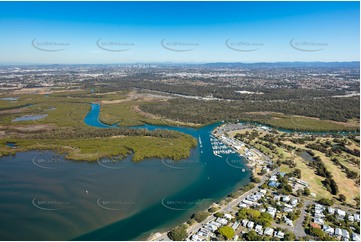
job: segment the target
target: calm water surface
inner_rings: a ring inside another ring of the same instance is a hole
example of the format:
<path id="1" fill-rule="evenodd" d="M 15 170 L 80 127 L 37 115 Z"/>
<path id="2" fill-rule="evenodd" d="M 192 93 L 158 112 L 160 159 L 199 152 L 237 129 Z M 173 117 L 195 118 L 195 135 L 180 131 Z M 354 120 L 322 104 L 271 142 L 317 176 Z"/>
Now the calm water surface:
<path id="1" fill-rule="evenodd" d="M 200 144 L 191 151 L 191 156 L 187 159 L 177 162 L 165 159 L 148 159 L 135 163 L 131 161 L 131 156 L 121 161 L 115 162 L 110 159 L 103 159 L 94 163 L 69 161 L 51 152 L 42 152 L 36 151 L 20 153 L 0 159 L 0 205 L 1 217 L 0 239 L 5 240 L 68 240 L 72 239 L 95 240 L 126 240 L 145 239 L 153 232 L 168 229 L 188 219 L 191 214 L 200 209 L 207 208 L 212 202 L 217 201 L 238 187 L 249 183 L 250 171 L 241 172 L 246 167 L 243 158 L 236 154 L 227 155 L 220 157 L 213 155 L 209 138 L 212 131 L 219 124 L 215 124 L 198 129 L 179 127 L 144 125 L 136 128 L 176 130 L 194 136 Z M 100 107 L 94 103 L 84 120 L 86 124 L 101 128 L 110 127 L 98 121 Z"/>

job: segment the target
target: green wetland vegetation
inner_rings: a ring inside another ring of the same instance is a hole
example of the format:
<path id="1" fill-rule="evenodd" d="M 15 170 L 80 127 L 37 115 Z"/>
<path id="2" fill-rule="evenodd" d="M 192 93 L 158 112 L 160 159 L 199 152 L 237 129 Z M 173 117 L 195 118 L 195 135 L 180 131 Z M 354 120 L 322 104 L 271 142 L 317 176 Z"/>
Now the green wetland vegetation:
<path id="1" fill-rule="evenodd" d="M 3 112 L 0 118 L 0 130 L 2 134 L 0 138 L 0 156 L 7 155 L 22 151 L 35 150 L 51 150 L 61 153 L 65 153 L 67 159 L 94 161 L 102 157 L 111 157 L 118 156 L 123 157 L 133 153 L 133 162 L 153 157 L 177 160 L 187 158 L 190 153 L 190 149 L 196 146 L 196 140 L 190 136 L 174 131 L 158 130 L 154 131 L 136 130 L 127 128 L 113 129 L 98 129 L 87 126 L 83 120 L 89 110 L 91 102 L 106 100 L 121 99 L 125 97 L 122 93 L 95 95 L 84 92 L 58 93 L 46 95 L 37 94 L 29 95 L 20 95 L 17 102 L 2 101 Z M 120 121 L 119 125 L 140 125 L 146 123 L 162 124 L 161 120 L 154 120 L 144 117 L 132 111 L 129 103 L 125 102 L 108 108 L 101 114 L 110 116 L 106 112 L 113 110 L 112 116 L 115 123 Z M 45 118 L 34 121 L 11 122 L 14 118 L 26 115 L 35 115 L 38 114 L 49 114 Z M 129 117 L 128 123 L 121 122 L 125 117 Z M 16 148 L 10 147 L 6 143 L 14 143 Z M 16 112 L 20 107 L 27 106 Z"/>
<path id="2" fill-rule="evenodd" d="M 17 101 L 1 100 L 0 113 L 0 156 L 14 154 L 19 151 L 38 150 L 51 150 L 61 153 L 65 153 L 68 159 L 94 161 L 102 157 L 125 156 L 134 153 L 133 160 L 138 161 L 148 157 L 167 158 L 177 160 L 189 157 L 190 149 L 196 146 L 196 141 L 190 136 L 174 131 L 146 131 L 130 129 L 125 127 L 147 124 L 162 125 L 203 125 L 223 120 L 230 121 L 240 120 L 263 123 L 279 128 L 298 130 L 317 131 L 353 131 L 358 129 L 358 122 L 356 118 L 346 123 L 307 117 L 260 111 L 255 104 L 255 112 L 244 112 L 251 108 L 247 106 L 240 107 L 241 103 L 220 101 L 205 101 L 174 98 L 166 100 L 154 98 L 144 98 L 142 92 L 125 90 L 102 93 L 98 87 L 94 93 L 89 90 L 74 90 L 70 92 L 54 92 L 46 94 L 32 94 L 8 95 L 0 97 L 18 97 Z M 99 120 L 106 124 L 116 124 L 121 129 L 103 129 L 99 130 L 88 126 L 84 123 L 84 118 L 89 111 L 91 103 L 101 103 L 101 108 Z M 44 115 L 48 115 L 40 120 L 12 122 L 14 119 L 26 115 Z M 9 147 L 6 143 L 14 143 L 17 148 Z"/>

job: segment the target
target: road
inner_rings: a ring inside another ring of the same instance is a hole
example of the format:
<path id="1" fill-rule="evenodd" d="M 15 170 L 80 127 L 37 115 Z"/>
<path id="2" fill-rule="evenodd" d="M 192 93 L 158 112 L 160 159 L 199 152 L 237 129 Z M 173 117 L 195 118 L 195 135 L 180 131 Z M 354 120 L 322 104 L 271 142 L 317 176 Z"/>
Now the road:
<path id="1" fill-rule="evenodd" d="M 276 175 L 279 170 L 280 169 L 275 169 L 272 173 L 263 176 L 261 179 L 260 183 L 257 183 L 255 187 L 246 192 L 236 199 L 225 205 L 221 205 L 220 209 L 217 211 L 225 213 L 233 211 L 234 208 L 238 206 L 239 203 L 249 195 L 252 193 L 256 192 L 259 188 L 259 186 L 263 185 L 269 178 L 268 176 Z M 212 215 L 208 216 L 202 223 L 196 223 L 191 226 L 187 229 L 187 231 L 190 236 L 197 232 L 203 225 L 215 219 L 215 218 L 212 213 Z M 148 240 L 159 241 L 170 241 L 170 240 L 167 235 L 167 233 L 163 233 L 159 236 L 154 236 Z"/>

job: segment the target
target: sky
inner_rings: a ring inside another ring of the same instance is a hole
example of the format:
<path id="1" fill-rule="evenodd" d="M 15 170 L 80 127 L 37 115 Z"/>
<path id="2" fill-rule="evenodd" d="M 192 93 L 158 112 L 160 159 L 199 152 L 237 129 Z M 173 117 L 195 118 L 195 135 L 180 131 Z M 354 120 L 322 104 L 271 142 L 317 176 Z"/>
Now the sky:
<path id="1" fill-rule="evenodd" d="M 0 2 L 0 63 L 65 64 L 97 64 L 166 62 L 181 63 L 232 62 L 275 62 L 298 61 L 360 61 L 360 2 L 354 2 Z"/>

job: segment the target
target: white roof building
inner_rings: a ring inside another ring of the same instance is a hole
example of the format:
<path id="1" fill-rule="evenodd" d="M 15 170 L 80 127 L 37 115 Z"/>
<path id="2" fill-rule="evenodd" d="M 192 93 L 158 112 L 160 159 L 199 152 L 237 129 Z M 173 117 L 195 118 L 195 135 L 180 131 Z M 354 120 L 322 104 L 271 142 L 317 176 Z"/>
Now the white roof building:
<path id="1" fill-rule="evenodd" d="M 326 208 L 328 209 L 328 213 L 333 215 L 335 213 L 335 209 L 331 207 Z"/>
<path id="2" fill-rule="evenodd" d="M 342 230 L 340 228 L 336 228 L 335 231 L 335 235 L 338 236 L 342 236 Z"/>
<path id="3" fill-rule="evenodd" d="M 248 222 L 250 222 L 246 219 L 243 219 L 242 222 L 241 222 L 243 227 L 246 227 Z"/>
<path id="4" fill-rule="evenodd" d="M 324 224 L 324 220 L 321 218 L 314 218 L 314 223 L 322 225 Z"/>
<path id="5" fill-rule="evenodd" d="M 283 239 L 284 237 L 284 233 L 281 231 L 276 231 L 274 235 L 274 237 L 279 237 L 277 238 Z"/>
<path id="6" fill-rule="evenodd" d="M 263 226 L 260 225 L 256 225 L 255 227 L 255 231 L 260 235 L 264 234 L 263 233 Z"/>
<path id="7" fill-rule="evenodd" d="M 323 225 L 323 228 L 324 232 L 330 235 L 333 235 L 334 233 L 334 228 L 331 227 L 327 225 Z"/>
<path id="8" fill-rule="evenodd" d="M 219 228 L 217 226 L 210 224 L 208 224 L 204 227 L 207 229 L 213 232 L 217 230 Z"/>
<path id="9" fill-rule="evenodd" d="M 247 208 L 250 206 L 242 202 L 238 205 L 238 207 L 243 208 Z"/>
<path id="10" fill-rule="evenodd" d="M 272 178 L 268 179 L 271 181 L 277 181 L 278 180 L 276 176 L 274 175 L 270 177 Z"/>
<path id="11" fill-rule="evenodd" d="M 223 218 L 219 218 L 215 221 L 223 225 L 227 225 L 228 223 L 229 222 L 225 219 Z"/>
<path id="12" fill-rule="evenodd" d="M 258 191 L 264 195 L 267 193 L 267 190 L 263 189 L 260 189 L 260 191 Z"/>
<path id="13" fill-rule="evenodd" d="M 284 207 L 283 211 L 288 213 L 293 211 L 293 209 L 288 207 Z"/>
<path id="14" fill-rule="evenodd" d="M 316 203 L 315 206 L 315 210 L 324 210 L 325 208 L 323 205 L 319 204 Z"/>
<path id="15" fill-rule="evenodd" d="M 289 202 L 290 200 L 290 196 L 286 195 L 282 197 L 282 201 L 285 202 Z"/>
<path id="16" fill-rule="evenodd" d="M 254 225 L 254 222 L 253 221 L 249 221 L 247 225 L 247 228 L 252 229 L 253 229 Z"/>
<path id="17" fill-rule="evenodd" d="M 299 201 L 295 198 L 293 198 L 293 200 L 292 198 L 290 202 L 292 206 L 296 206 L 298 202 Z"/>
<path id="18" fill-rule="evenodd" d="M 240 225 L 240 224 L 237 220 L 232 226 L 233 229 L 236 230 L 237 230 Z"/>
<path id="19" fill-rule="evenodd" d="M 336 212 L 339 216 L 344 217 L 346 216 L 346 212 L 340 209 L 336 209 Z"/>
<path id="20" fill-rule="evenodd" d="M 345 238 L 349 239 L 350 237 L 349 232 L 347 230 L 343 229 L 342 232 L 342 237 Z"/>
<path id="21" fill-rule="evenodd" d="M 232 216 L 231 215 L 226 213 L 225 215 L 224 213 L 224 218 L 230 220 L 232 219 Z"/>
<path id="22" fill-rule="evenodd" d="M 253 202 L 245 199 L 241 201 L 243 202 L 243 203 L 251 206 L 255 203 Z"/>
<path id="23" fill-rule="evenodd" d="M 289 226 L 293 227 L 294 225 L 293 226 L 293 221 L 289 219 L 286 217 L 285 219 L 285 223 Z"/>
<path id="24" fill-rule="evenodd" d="M 271 236 L 272 238 L 274 230 L 273 228 L 266 228 L 264 231 L 264 235 L 269 236 Z"/>
<path id="25" fill-rule="evenodd" d="M 360 235 L 355 233 L 352 233 L 352 240 L 355 241 L 360 241 Z"/>

